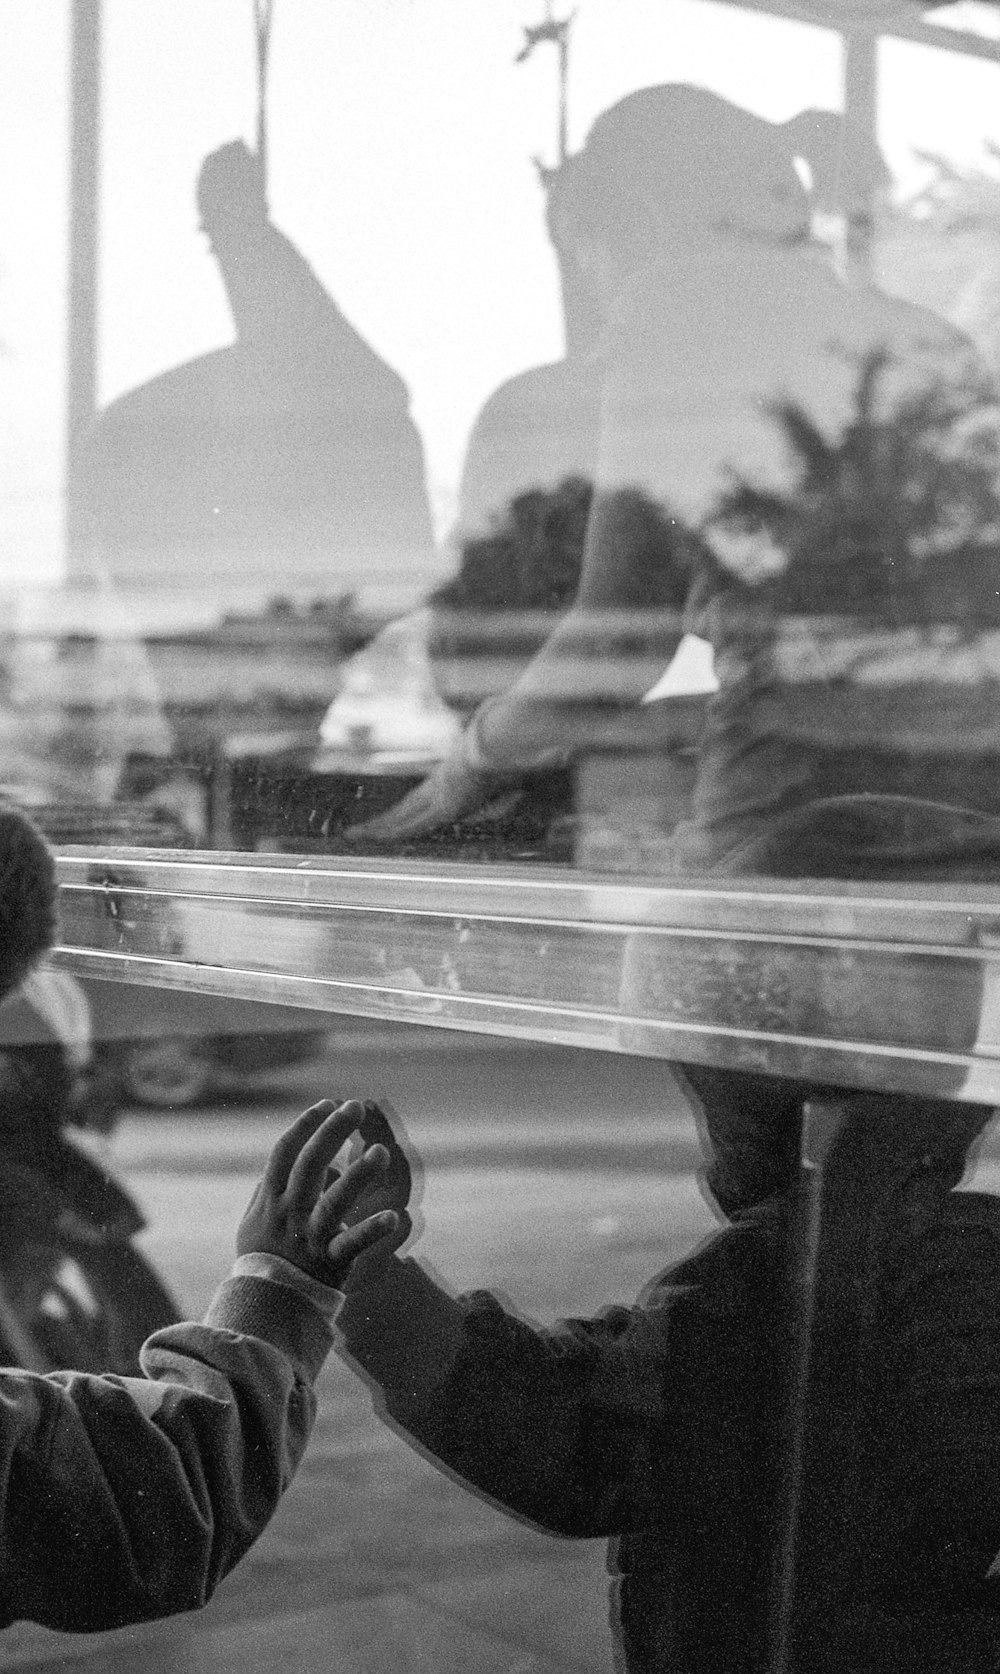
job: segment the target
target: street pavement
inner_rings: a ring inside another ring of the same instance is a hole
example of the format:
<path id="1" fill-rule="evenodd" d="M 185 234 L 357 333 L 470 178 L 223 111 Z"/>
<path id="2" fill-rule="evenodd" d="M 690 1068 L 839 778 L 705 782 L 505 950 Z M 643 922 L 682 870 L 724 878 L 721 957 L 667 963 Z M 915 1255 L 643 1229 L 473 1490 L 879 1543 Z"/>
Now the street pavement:
<path id="1" fill-rule="evenodd" d="M 129 1112 L 114 1138 L 111 1154 L 149 1217 L 142 1243 L 188 1314 L 199 1315 L 231 1260 L 233 1231 L 274 1138 L 298 1110 L 324 1094 L 375 1096 L 402 1119 L 424 1166 L 417 1250 L 456 1290 L 488 1285 L 540 1321 L 631 1300 L 646 1280 L 711 1231 L 715 1223 L 698 1186 L 698 1135 L 666 1066 L 651 1061 L 359 1022 L 337 1026 L 321 1059 L 225 1094 L 194 1113 Z M 503 1514 L 440 1473 L 377 1419 L 364 1386 L 332 1356 L 319 1382 L 319 1420 L 305 1463 L 268 1532 L 199 1615 L 82 1639 L 19 1624 L 0 1638 L 0 1671 L 39 1668 L 54 1674 L 486 1674 L 611 1674 L 604 1546 L 552 1538 Z M 970 1184 L 1000 1191 L 1000 1163 L 994 1131 Z"/>
<path id="2" fill-rule="evenodd" d="M 375 1095 L 401 1117 L 424 1163 L 418 1253 L 458 1290 L 486 1285 L 509 1296 L 521 1311 L 543 1320 L 629 1300 L 650 1276 L 714 1226 L 696 1178 L 697 1140 L 692 1121 L 664 1065 L 577 1051 L 354 1023 L 334 1032 L 322 1061 L 298 1067 L 268 1084 L 227 1094 L 196 1113 L 129 1113 L 114 1138 L 112 1154 L 150 1220 L 143 1244 L 187 1312 L 200 1313 L 231 1258 L 233 1231 L 270 1144 L 297 1109 L 328 1092 Z M 603 1545 L 555 1539 L 506 1516 L 441 1474 L 377 1419 L 367 1389 L 333 1357 L 320 1378 L 320 1419 L 305 1462 L 270 1530 L 198 1616 L 82 1639 L 19 1624 L 0 1639 L 0 1670 L 43 1668 L 55 1674 L 229 1674 L 461 1674 L 609 1674 L 612 1664 Z"/>

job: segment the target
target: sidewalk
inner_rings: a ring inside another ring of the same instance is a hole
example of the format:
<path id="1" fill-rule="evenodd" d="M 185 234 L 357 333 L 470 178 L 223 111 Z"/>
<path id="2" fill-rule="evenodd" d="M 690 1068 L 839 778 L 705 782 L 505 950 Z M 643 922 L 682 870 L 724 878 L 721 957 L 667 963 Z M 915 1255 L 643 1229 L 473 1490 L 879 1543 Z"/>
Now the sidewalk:
<path id="1" fill-rule="evenodd" d="M 330 1587 L 317 1588 L 317 1600 L 234 1617 L 224 1608 L 224 1593 L 200 1615 L 87 1638 L 50 1634 L 22 1623 L 8 1630 L 0 1654 L 0 1669 L 49 1669 L 54 1674 L 132 1674 L 140 1667 L 152 1674 L 276 1674 L 279 1669 L 302 1674 L 387 1674 L 387 1669 L 432 1674 L 611 1674 L 612 1652 L 603 1564 L 595 1560 L 592 1575 L 572 1550 L 554 1544 L 551 1561 L 506 1565 L 500 1572 L 473 1582 L 463 1578 L 383 1590 L 376 1578 L 354 1596 L 329 1598 Z"/>
<path id="2" fill-rule="evenodd" d="M 700 1156 L 694 1124 L 682 1114 L 632 1116 L 618 1128 L 577 1117 L 547 1117 L 539 1123 L 498 1121 L 485 1114 L 477 1117 L 443 1119 L 438 1123 L 416 1120 L 408 1122 L 410 1135 L 425 1164 L 441 1166 L 504 1164 L 540 1168 L 548 1166 L 605 1167 L 627 1158 L 629 1168 L 677 1173 L 697 1168 Z M 123 1119 L 112 1141 L 111 1157 L 115 1167 L 126 1174 L 149 1171 L 176 1173 L 258 1172 L 288 1119 L 287 1113 L 262 1115 L 258 1111 L 238 1113 L 207 1110 L 199 1113 L 130 1115 Z"/>

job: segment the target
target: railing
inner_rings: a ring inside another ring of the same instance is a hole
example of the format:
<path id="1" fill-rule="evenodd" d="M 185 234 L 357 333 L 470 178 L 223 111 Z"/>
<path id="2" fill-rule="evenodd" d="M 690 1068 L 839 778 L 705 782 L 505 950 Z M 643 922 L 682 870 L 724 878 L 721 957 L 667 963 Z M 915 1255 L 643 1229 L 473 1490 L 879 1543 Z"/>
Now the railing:
<path id="1" fill-rule="evenodd" d="M 737 883 L 680 886 L 547 868 L 146 850 L 71 848 L 59 852 L 63 934 L 56 961 L 80 975 L 432 1025 L 801 1076 L 823 1082 L 1000 1103 L 1000 896 L 981 886 Z"/>

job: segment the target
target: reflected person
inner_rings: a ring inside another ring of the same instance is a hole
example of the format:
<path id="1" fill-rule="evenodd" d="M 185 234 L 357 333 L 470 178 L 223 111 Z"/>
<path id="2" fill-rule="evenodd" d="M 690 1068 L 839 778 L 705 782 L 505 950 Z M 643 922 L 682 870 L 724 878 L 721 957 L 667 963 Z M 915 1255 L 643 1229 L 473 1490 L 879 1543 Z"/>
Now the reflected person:
<path id="1" fill-rule="evenodd" d="M 605 299 L 580 264 L 574 236 L 574 203 L 579 159 L 571 157 L 545 176 L 546 225 L 564 280 L 565 351 L 557 360 L 530 367 L 506 380 L 489 396 L 474 421 L 463 460 L 456 523 L 450 543 L 457 549 L 488 534 L 494 522 L 520 494 L 550 492 L 567 477 L 593 482 L 596 470 L 602 375 L 601 337 Z"/>
<path id="2" fill-rule="evenodd" d="M 875 394 L 877 423 L 895 406 L 941 384 L 961 384 L 972 356 L 961 338 L 935 316 L 836 277 L 827 252 L 810 239 L 809 201 L 795 170 L 788 132 L 695 87 L 643 88 L 598 118 L 581 155 L 577 186 L 577 238 L 607 303 L 596 489 L 577 600 L 515 686 L 481 707 L 446 762 L 393 811 L 358 831 L 358 838 L 390 844 L 473 809 L 504 775 L 580 758 L 611 719 L 640 736 L 648 723 L 648 659 L 627 654 L 637 615 L 649 642 L 666 661 L 687 628 L 712 641 L 720 690 L 709 706 L 694 813 L 660 862 L 686 872 L 712 870 L 770 819 L 838 789 L 829 754 L 795 747 L 774 723 L 774 602 L 754 586 L 769 581 L 786 557 L 765 522 L 742 529 L 725 513 L 735 481 L 759 485 L 765 494 L 788 494 L 796 472 L 774 405 L 802 411 L 826 441 L 850 432 L 865 368 L 875 356 L 883 370 Z M 635 492 L 650 496 L 703 553 L 684 610 L 664 609 L 630 540 L 630 507 Z M 567 697 L 563 672 L 573 658 L 591 662 L 596 689 L 605 691 L 601 662 L 615 665 L 614 692 L 590 702 L 587 687 Z M 797 645 L 823 701 L 835 682 L 822 682 L 826 645 L 803 643 Z"/>
<path id="3" fill-rule="evenodd" d="M 614 344 L 613 326 L 621 281 L 646 264 L 655 248 L 660 215 L 654 200 L 646 206 L 653 227 L 644 227 L 644 206 L 639 202 L 631 228 L 604 229 L 594 220 L 592 156 L 586 148 L 543 174 L 547 233 L 559 263 L 566 347 L 558 359 L 531 367 L 506 380 L 488 398 L 474 421 L 463 462 L 454 544 L 482 537 L 518 495 L 550 491 L 566 477 L 581 477 L 592 483 L 597 470 L 602 390 Z M 811 183 L 805 198 L 809 215 L 829 213 L 842 120 L 833 112 L 807 109 L 778 128 L 788 152 L 806 163 Z"/>
<path id="4" fill-rule="evenodd" d="M 934 787 L 933 753 L 902 726 L 881 758 L 845 729 L 855 653 L 870 676 L 898 664 L 909 631 L 953 610 L 955 588 L 978 588 L 963 548 L 992 523 L 994 443 L 983 425 L 990 399 L 965 343 L 939 320 L 863 286 L 847 289 L 808 238 L 807 205 L 782 131 L 696 88 L 647 88 L 600 117 L 584 149 L 594 262 L 612 292 L 595 499 L 577 602 L 514 688 L 481 709 L 454 756 L 396 810 L 360 832 L 389 843 L 458 816 L 508 775 L 581 755 L 610 710 L 638 713 L 644 688 L 621 657 L 619 689 L 600 703 L 559 691 L 562 667 L 595 640 L 594 621 L 650 606 L 625 513 L 636 487 L 654 496 L 702 548 L 683 617 L 663 634 L 693 622 L 713 641 L 720 689 L 710 708 L 692 816 L 660 856 L 672 874 L 802 870 L 808 830 L 795 822 L 810 805 L 861 792 L 820 857 L 827 871 L 912 877 L 923 863 L 965 877 L 995 873 L 996 837 L 962 815 L 913 849 L 913 799 Z M 764 1651 L 768 1554 L 776 1544 L 774 1478 L 785 1341 L 782 1242 L 797 1177 L 803 1106 L 818 1088 L 702 1068 L 686 1076 L 703 1103 L 714 1194 L 733 1227 L 653 1287 L 646 1305 L 552 1335 L 520 1324 L 489 1298 L 454 1304 L 406 1268 L 390 1268 L 343 1323 L 354 1355 L 385 1391 L 389 1411 L 460 1475 L 546 1528 L 619 1537 L 621 1630 L 630 1669 L 759 1668 Z M 855 1098 L 837 1151 L 844 1189 L 838 1235 L 865 1256 L 857 1277 L 876 1328 L 866 1339 L 875 1389 L 862 1438 L 865 1521 L 825 1655 L 831 1668 L 995 1667 L 991 1565 L 1000 1541 L 995 1298 L 1000 1271 L 1000 1229 L 991 1200 L 953 1196 L 967 1148 L 991 1112 L 949 1104 L 953 1078 L 936 1099 Z M 671 977 L 631 951 L 625 974 L 625 1013 L 671 1015 L 654 994 Z M 923 712 L 947 745 L 952 718 L 930 699 Z M 863 793 L 889 788 L 907 805 L 872 806 Z"/>
<path id="5" fill-rule="evenodd" d="M 236 140 L 207 156 L 196 183 L 199 217 L 222 277 L 236 332 L 235 342 L 164 373 L 110 403 L 83 439 L 72 489 L 81 542 L 115 577 L 164 584 L 185 576 L 204 585 L 226 579 L 265 585 L 300 583 L 350 585 L 352 578 L 374 572 L 408 576 L 428 561 L 433 542 L 421 440 L 410 416 L 407 386 L 350 323 L 297 247 L 270 219 L 258 157 Z"/>

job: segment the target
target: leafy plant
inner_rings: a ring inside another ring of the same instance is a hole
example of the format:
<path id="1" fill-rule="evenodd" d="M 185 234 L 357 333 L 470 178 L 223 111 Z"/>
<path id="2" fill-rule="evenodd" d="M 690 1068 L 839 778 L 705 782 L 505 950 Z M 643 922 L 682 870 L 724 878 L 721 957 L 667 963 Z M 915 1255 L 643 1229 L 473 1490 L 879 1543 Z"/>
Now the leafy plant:
<path id="1" fill-rule="evenodd" d="M 791 401 L 774 404 L 769 411 L 783 433 L 795 474 L 791 489 L 779 493 L 738 478 L 722 498 L 708 528 L 730 537 L 752 537 L 777 556 L 766 584 L 785 609 L 854 613 L 905 620 L 923 619 L 930 612 L 960 618 L 969 615 L 971 577 L 994 558 L 990 548 L 1000 541 L 1000 454 L 997 399 L 992 387 L 975 374 L 926 386 L 899 399 L 889 411 L 881 391 L 893 365 L 888 352 L 878 350 L 860 364 L 852 417 L 839 436 L 830 440 L 802 406 Z"/>

